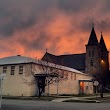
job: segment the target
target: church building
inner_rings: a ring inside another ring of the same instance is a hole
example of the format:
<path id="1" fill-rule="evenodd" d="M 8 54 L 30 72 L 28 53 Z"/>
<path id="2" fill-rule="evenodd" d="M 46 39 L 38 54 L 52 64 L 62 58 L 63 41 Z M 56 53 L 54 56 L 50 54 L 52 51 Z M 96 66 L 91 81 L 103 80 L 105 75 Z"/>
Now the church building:
<path id="1" fill-rule="evenodd" d="M 31 58 L 19 55 L 15 56 L 9 56 L 4 58 L 0 58 L 0 75 L 6 74 L 6 78 L 3 79 L 5 80 L 1 80 L 1 81 L 3 85 L 3 95 L 14 96 L 33 96 L 38 95 L 38 85 L 37 81 L 39 81 L 43 84 L 45 84 L 44 82 L 50 79 L 51 83 L 45 86 L 43 89 L 44 94 L 58 94 L 56 95 L 65 94 L 93 94 L 93 77 L 90 75 L 103 72 L 106 70 L 109 70 L 109 58 L 108 60 L 109 53 L 106 47 L 102 34 L 101 32 L 101 37 L 99 43 L 93 26 L 92 28 L 88 42 L 86 46 L 86 53 L 79 54 L 61 55 L 58 56 L 50 54 L 51 53 L 46 52 L 42 59 L 42 60 L 33 59 Z M 38 80 L 38 78 L 43 78 L 46 80 Z M 57 77 L 56 77 L 52 75 L 57 74 Z M 44 81 L 43 83 L 41 82 Z"/>
<path id="2" fill-rule="evenodd" d="M 107 49 L 106 45 L 103 38 L 102 31 L 101 33 L 101 37 L 99 43 L 95 32 L 94 25 L 92 28 L 88 42 L 86 46 L 86 53 L 77 54 L 61 55 L 57 56 L 49 53 L 47 51 L 44 55 L 42 59 L 42 60 L 57 64 L 72 68 L 73 68 L 87 74 L 93 74 L 102 72 L 106 70 L 109 70 L 109 53 Z"/>

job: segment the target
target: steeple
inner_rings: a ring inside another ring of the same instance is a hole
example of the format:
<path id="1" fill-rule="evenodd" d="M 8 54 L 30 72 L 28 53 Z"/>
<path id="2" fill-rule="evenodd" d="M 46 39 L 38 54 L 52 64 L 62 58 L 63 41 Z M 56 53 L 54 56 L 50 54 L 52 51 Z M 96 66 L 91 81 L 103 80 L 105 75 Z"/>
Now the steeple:
<path id="1" fill-rule="evenodd" d="M 98 42 L 96 34 L 94 28 L 94 27 L 93 25 L 91 32 L 89 40 L 87 45 L 86 46 L 86 58 L 85 65 L 86 69 L 85 67 L 85 72 L 88 74 L 92 74 L 90 75 L 95 74 L 100 72 L 100 67 L 101 69 L 100 64 L 101 48 L 99 47 L 101 47 Z"/>
<path id="2" fill-rule="evenodd" d="M 92 28 L 92 29 L 89 40 L 87 45 L 97 45 L 98 43 L 98 42 L 94 28 L 94 24 Z"/>
<path id="3" fill-rule="evenodd" d="M 102 51 L 107 51 L 107 50 L 103 37 L 102 32 L 101 31 L 101 36 L 99 44 L 101 45 L 101 47 Z"/>

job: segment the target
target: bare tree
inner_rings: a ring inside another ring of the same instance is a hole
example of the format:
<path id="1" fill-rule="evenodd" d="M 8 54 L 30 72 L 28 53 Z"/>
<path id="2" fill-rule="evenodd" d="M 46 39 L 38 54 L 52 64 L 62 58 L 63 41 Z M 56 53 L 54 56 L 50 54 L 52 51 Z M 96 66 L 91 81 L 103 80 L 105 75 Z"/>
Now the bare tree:
<path id="1" fill-rule="evenodd" d="M 100 97 L 103 98 L 103 94 L 106 86 L 109 84 L 110 84 L 110 71 L 108 70 L 106 70 L 100 73 L 94 74 L 93 75 L 93 79 L 98 81 L 99 83 L 99 87 Z"/>
<path id="2" fill-rule="evenodd" d="M 47 62 L 39 60 L 33 59 L 27 59 L 28 61 L 29 62 L 25 64 L 25 75 L 28 77 L 32 77 L 31 81 L 29 81 L 25 79 L 23 79 L 25 83 L 29 84 L 30 85 L 35 84 L 38 89 L 38 96 L 41 97 L 41 95 L 44 91 L 45 93 L 45 88 L 47 85 L 48 91 L 48 96 L 49 94 L 49 85 L 54 83 L 55 82 L 57 83 L 63 80 L 66 80 L 67 78 L 65 74 L 64 75 L 64 70 L 62 68 L 62 66 L 61 66 Z"/>

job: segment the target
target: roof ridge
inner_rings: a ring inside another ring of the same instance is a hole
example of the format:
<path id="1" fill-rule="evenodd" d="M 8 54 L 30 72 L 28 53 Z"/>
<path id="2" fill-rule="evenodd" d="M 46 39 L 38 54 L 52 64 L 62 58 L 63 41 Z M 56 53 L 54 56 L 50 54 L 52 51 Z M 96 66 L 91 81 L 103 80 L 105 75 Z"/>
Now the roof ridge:
<path id="1" fill-rule="evenodd" d="M 85 53 L 80 53 L 78 54 L 70 54 L 58 55 L 59 56 L 65 56 L 74 55 L 78 55 L 87 54 Z"/>
<path id="2" fill-rule="evenodd" d="M 48 55 L 56 56 L 56 55 L 46 52 L 45 54 L 50 54 Z"/>

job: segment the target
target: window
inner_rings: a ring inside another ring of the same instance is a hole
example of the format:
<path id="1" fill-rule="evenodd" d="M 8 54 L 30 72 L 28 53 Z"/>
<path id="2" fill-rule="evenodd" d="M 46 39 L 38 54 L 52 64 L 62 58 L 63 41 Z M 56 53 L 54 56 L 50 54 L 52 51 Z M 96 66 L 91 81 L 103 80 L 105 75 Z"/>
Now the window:
<path id="1" fill-rule="evenodd" d="M 3 69 L 3 73 L 6 73 L 7 71 L 7 66 L 4 66 Z"/>
<path id="2" fill-rule="evenodd" d="M 74 74 L 74 80 L 76 80 L 76 74 Z"/>
<path id="3" fill-rule="evenodd" d="M 19 65 L 19 74 L 23 74 L 23 65 Z"/>
<path id="4" fill-rule="evenodd" d="M 94 51 L 92 51 L 92 57 L 94 57 Z"/>
<path id="5" fill-rule="evenodd" d="M 10 75 L 14 75 L 15 71 L 15 66 L 11 66 L 11 71 Z"/>
<path id="6" fill-rule="evenodd" d="M 89 50 L 89 57 L 91 57 L 91 52 Z"/>
<path id="7" fill-rule="evenodd" d="M 92 67 L 93 65 L 93 61 L 91 59 L 90 64 Z"/>

